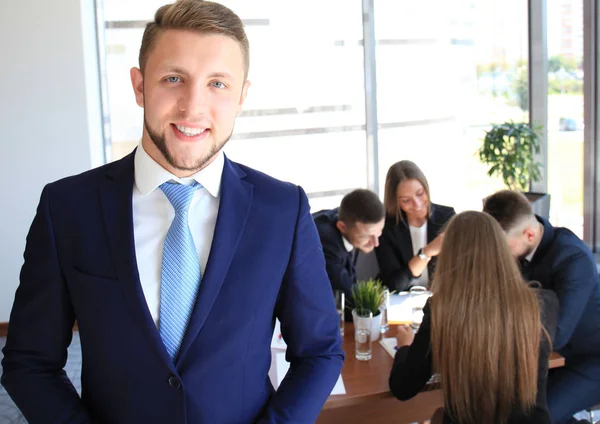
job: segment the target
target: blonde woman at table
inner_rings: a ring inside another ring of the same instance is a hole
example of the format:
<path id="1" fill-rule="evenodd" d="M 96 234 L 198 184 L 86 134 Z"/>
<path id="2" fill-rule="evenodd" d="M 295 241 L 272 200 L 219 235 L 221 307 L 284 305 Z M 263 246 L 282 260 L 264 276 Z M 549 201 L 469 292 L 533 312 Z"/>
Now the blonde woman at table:
<path id="1" fill-rule="evenodd" d="M 546 402 L 546 382 L 551 348 L 550 339 L 556 328 L 558 302 L 554 292 L 536 289 L 525 283 L 505 241 L 505 237 L 498 223 L 490 216 L 481 212 L 468 211 L 455 216 L 448 225 L 431 290 L 433 294 L 425 307 L 423 322 L 415 336 L 409 327 L 399 327 L 397 337 L 398 347 L 389 381 L 391 391 L 398 399 L 407 400 L 422 390 L 434 372 L 439 374 L 444 401 L 443 423 L 464 424 L 486 423 L 503 424 L 537 423 L 551 424 Z"/>
<path id="2" fill-rule="evenodd" d="M 419 167 L 413 162 L 405 160 L 393 164 L 388 170 L 385 183 L 384 204 L 386 211 L 386 222 L 376 252 L 382 281 L 389 289 L 398 292 L 407 290 L 412 286 L 428 286 L 436 264 L 436 257 L 440 251 L 443 237 L 442 228 L 455 213 L 453 208 L 432 203 L 430 199 L 429 185 L 425 176 Z"/>

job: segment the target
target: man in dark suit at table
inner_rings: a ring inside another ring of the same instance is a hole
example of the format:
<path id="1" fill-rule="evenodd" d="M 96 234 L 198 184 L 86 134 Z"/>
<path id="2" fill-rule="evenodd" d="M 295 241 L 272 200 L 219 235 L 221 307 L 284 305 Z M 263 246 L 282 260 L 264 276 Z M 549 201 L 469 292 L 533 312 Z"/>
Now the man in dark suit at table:
<path id="1" fill-rule="evenodd" d="M 486 198 L 483 210 L 496 218 L 506 233 L 508 244 L 514 256 L 520 261 L 523 274 L 527 280 L 540 282 L 543 288 L 555 291 L 558 297 L 560 306 L 559 317 L 553 349 L 566 358 L 565 366 L 551 371 L 549 376 L 547 392 L 549 409 L 554 423 L 568 423 L 574 413 L 600 403 L 600 282 L 594 257 L 589 248 L 568 229 L 553 226 L 545 219 L 533 214 L 530 203 L 522 193 L 505 190 Z"/>
<path id="2" fill-rule="evenodd" d="M 382 232 L 385 220 L 385 211 L 382 203 L 376 193 L 366 189 L 357 189 L 345 195 L 338 208 L 316 212 L 313 216 L 321 241 L 325 258 L 327 272 L 333 290 L 340 290 L 344 292 L 347 299 L 351 299 L 352 289 L 356 282 L 356 274 L 355 265 L 359 251 L 365 253 L 370 253 L 379 243 L 379 238 Z"/>
<path id="3" fill-rule="evenodd" d="M 338 321 L 318 236 L 304 190 L 227 159 L 221 150 L 230 137 L 248 90 L 248 41 L 240 18 L 223 5 L 201 0 L 181 0 L 158 9 L 154 20 L 147 24 L 140 49 L 140 67 L 130 70 L 136 102 L 144 109 L 143 134 L 137 149 L 120 161 L 46 185 L 27 239 L 23 265 L 4 350 L 2 383 L 29 423 L 193 424 L 220 423 L 314 423 L 338 378 L 344 361 Z M 270 347 L 276 317 L 280 322 L 290 368 L 276 392 L 269 381 Z M 75 321 L 78 325 L 82 349 L 81 398 L 63 371 Z"/>

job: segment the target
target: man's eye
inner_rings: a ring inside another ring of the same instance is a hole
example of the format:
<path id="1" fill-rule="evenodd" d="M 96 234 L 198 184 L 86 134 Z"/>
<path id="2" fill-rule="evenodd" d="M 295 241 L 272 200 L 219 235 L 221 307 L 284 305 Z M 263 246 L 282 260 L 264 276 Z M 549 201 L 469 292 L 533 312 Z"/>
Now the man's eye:
<path id="1" fill-rule="evenodd" d="M 216 81 L 211 83 L 213 87 L 217 88 L 222 89 L 226 87 L 225 84 L 219 81 Z"/>
<path id="2" fill-rule="evenodd" d="M 175 76 L 171 76 L 167 78 L 167 81 L 173 83 L 179 82 L 182 80 L 179 77 Z"/>

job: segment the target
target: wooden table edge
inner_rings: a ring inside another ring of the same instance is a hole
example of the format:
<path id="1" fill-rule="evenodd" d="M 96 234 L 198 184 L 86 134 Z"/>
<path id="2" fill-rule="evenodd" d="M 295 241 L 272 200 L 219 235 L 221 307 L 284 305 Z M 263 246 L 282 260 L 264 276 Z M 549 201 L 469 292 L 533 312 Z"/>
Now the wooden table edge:
<path id="1" fill-rule="evenodd" d="M 330 395 L 323 408 L 324 409 L 331 409 L 350 406 L 356 405 L 371 401 L 389 398 L 392 398 L 393 396 L 390 391 L 385 392 L 381 392 L 371 393 L 367 395 L 360 395 L 348 397 L 348 395 Z"/>

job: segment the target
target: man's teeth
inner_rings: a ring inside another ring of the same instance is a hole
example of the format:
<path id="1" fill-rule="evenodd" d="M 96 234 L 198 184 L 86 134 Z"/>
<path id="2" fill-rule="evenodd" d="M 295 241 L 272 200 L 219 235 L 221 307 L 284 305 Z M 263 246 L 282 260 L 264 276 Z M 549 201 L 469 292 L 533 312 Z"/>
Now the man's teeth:
<path id="1" fill-rule="evenodd" d="M 190 128 L 179 125 L 175 125 L 178 130 L 184 134 L 188 136 L 195 136 L 200 134 L 205 131 L 205 129 L 195 128 Z"/>

